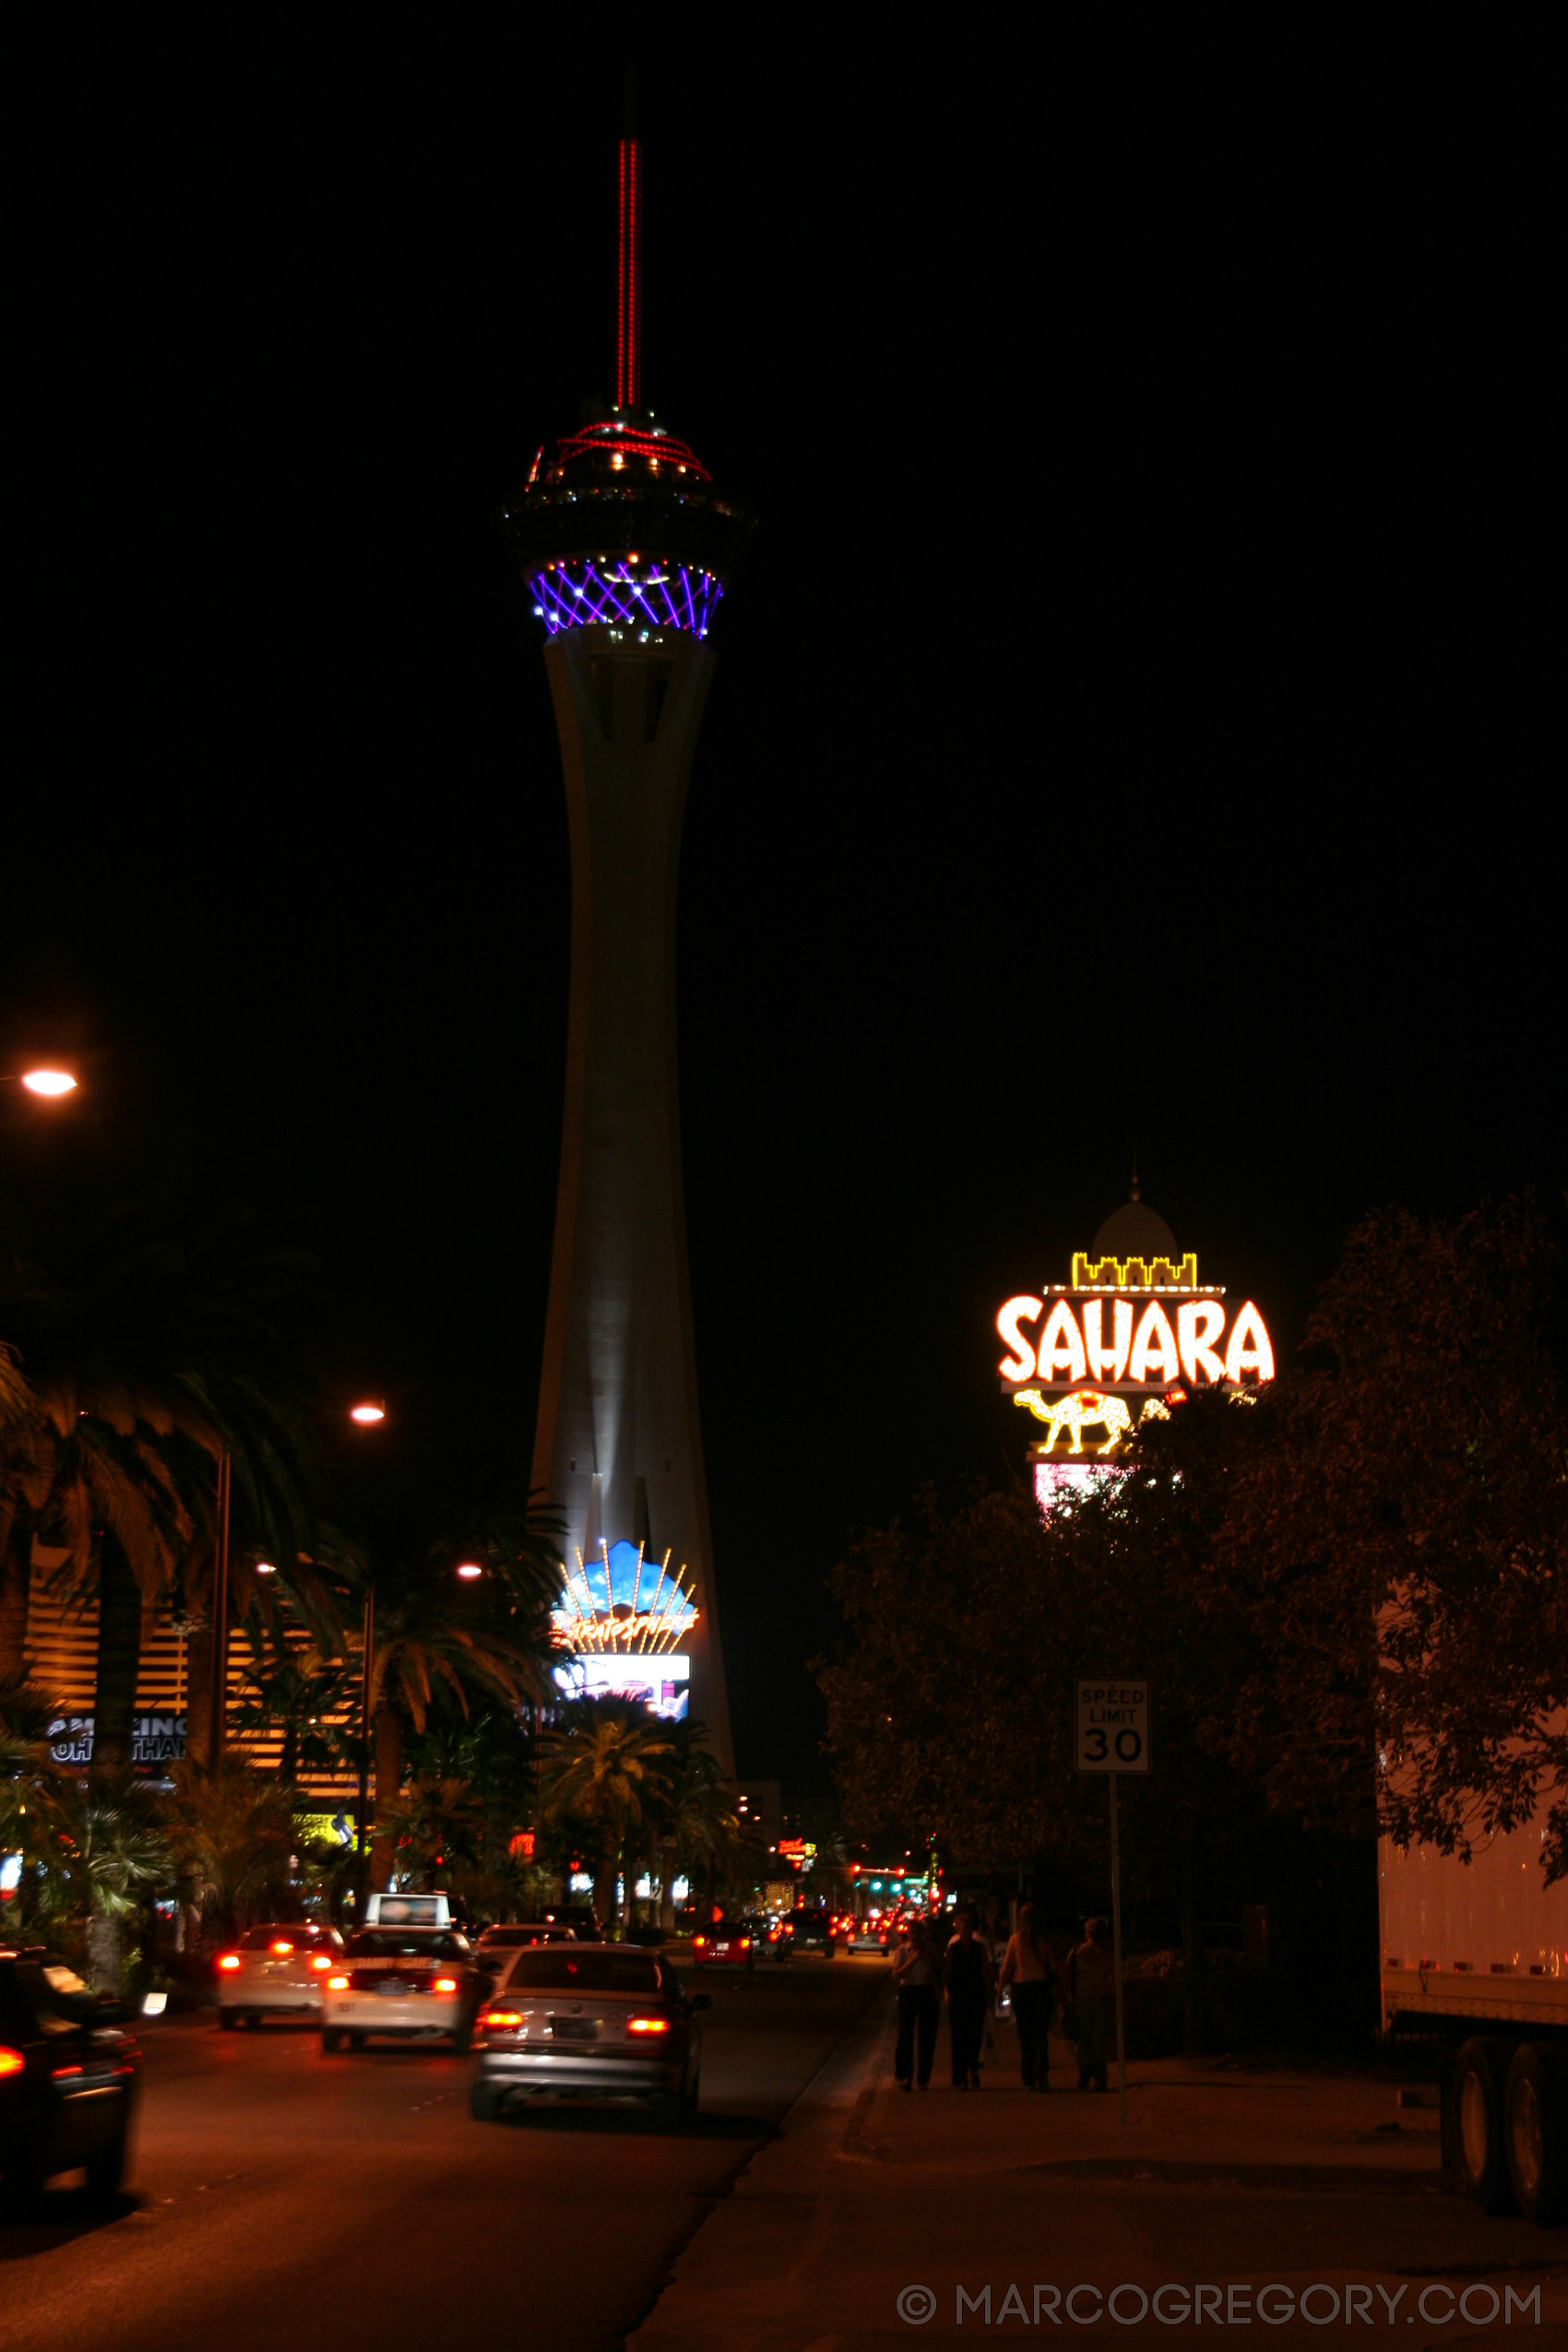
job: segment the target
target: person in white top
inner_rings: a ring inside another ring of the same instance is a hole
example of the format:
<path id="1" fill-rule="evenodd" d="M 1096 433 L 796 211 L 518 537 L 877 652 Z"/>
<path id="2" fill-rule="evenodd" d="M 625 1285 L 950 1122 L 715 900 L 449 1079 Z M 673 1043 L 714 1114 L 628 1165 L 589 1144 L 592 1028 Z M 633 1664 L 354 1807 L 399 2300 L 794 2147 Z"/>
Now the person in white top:
<path id="1" fill-rule="evenodd" d="M 1027 2091 L 1050 2089 L 1049 2027 L 1052 2007 L 1064 1998 L 1061 1978 L 1043 1933 L 1039 1930 L 1034 1907 L 1028 1903 L 1020 1908 L 1017 1927 L 1008 1942 L 1000 1975 L 999 1989 L 1011 1987 L 1013 2010 L 1018 2034 L 1023 2085 Z"/>

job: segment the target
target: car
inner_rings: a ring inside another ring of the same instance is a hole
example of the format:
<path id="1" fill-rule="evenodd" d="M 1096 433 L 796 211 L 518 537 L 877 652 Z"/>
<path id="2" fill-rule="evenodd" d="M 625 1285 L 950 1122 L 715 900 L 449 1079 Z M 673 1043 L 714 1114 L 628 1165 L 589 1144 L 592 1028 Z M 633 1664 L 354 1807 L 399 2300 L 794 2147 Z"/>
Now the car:
<path id="1" fill-rule="evenodd" d="M 494 2122 L 507 2108 L 550 2094 L 571 2098 L 633 2098 L 651 2104 L 662 2120 L 680 2129 L 697 2114 L 703 2040 L 695 2013 L 711 2006 L 708 1994 L 684 1992 L 675 1970 L 659 1954 L 631 1946 L 573 1942 L 520 1951 L 475 2023 L 476 2062 L 469 2097 L 475 2120 Z"/>
<path id="2" fill-rule="evenodd" d="M 323 2009 L 322 1980 L 342 1958 L 343 1940 L 336 1928 L 299 1922 L 275 1922 L 249 1928 L 217 1958 L 218 2017 L 220 2028 L 232 2029 L 244 2023 L 259 2025 L 264 2017 L 303 2017 L 319 2021 Z"/>
<path id="3" fill-rule="evenodd" d="M 477 1966 L 490 1977 L 496 1978 L 503 1974 L 514 1952 L 543 1943 L 581 1940 L 573 1927 L 544 1920 L 536 1922 L 508 1923 L 490 1927 L 482 1931 L 474 1954 Z"/>
<path id="4" fill-rule="evenodd" d="M 847 1940 L 847 1949 L 852 1952 L 869 1952 L 887 1954 L 897 1942 L 897 1932 L 892 1923 L 885 1918 L 868 1918 L 854 1920 Z"/>
<path id="5" fill-rule="evenodd" d="M 426 2041 L 448 2037 L 459 2054 L 470 2049 L 474 2014 L 491 1988 L 465 1935 L 451 1929 L 376 1926 L 353 1932 L 339 1966 L 323 1978 L 323 2050 L 362 2049 L 371 2037 Z"/>
<path id="6" fill-rule="evenodd" d="M 713 1966 L 736 1966 L 750 1971 L 754 1967 L 755 1939 L 746 1922 L 720 1920 L 693 1937 L 694 1962 L 698 1969 Z"/>
<path id="7" fill-rule="evenodd" d="M 0 2174 L 12 2196 L 27 2199 L 58 2172 L 85 2167 L 89 2192 L 96 2200 L 113 2197 L 122 2187 L 141 2081 L 141 2056 L 133 2037 L 123 2028 L 121 2004 L 99 1999 L 72 1969 L 38 1946 L 0 1946 Z"/>
<path id="8" fill-rule="evenodd" d="M 752 1935 L 754 1956 L 759 1960 L 784 1961 L 788 1959 L 792 1940 L 782 1919 L 769 1915 L 759 1914 L 747 1917 L 741 1924 Z"/>
<path id="9" fill-rule="evenodd" d="M 792 1951 L 797 1954 L 803 1952 L 820 1952 L 829 1958 L 834 1957 L 837 1934 L 835 1921 L 826 1909 L 805 1907 L 794 1911 L 790 1917 Z"/>

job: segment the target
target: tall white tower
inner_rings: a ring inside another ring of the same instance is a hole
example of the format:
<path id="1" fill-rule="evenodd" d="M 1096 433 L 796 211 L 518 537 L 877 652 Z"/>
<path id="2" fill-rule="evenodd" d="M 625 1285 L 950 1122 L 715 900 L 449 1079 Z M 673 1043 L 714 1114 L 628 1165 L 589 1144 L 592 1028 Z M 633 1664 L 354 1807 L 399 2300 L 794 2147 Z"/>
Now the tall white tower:
<path id="1" fill-rule="evenodd" d="M 707 633 L 752 518 L 719 499 L 695 455 L 639 406 L 641 148 L 628 137 L 620 151 L 621 221 L 615 409 L 537 457 L 527 487 L 505 518 L 549 639 L 545 653 L 560 739 L 569 814 L 573 885 L 570 1011 L 561 1171 L 532 1482 L 564 1516 L 569 1630 L 588 1653 L 588 1687 L 644 1689 L 658 1707 L 702 1720 L 727 1774 L 734 1769 L 719 1621 L 696 1384 L 682 1172 L 677 1055 L 675 917 L 683 818 L 691 766 L 715 658 Z"/>

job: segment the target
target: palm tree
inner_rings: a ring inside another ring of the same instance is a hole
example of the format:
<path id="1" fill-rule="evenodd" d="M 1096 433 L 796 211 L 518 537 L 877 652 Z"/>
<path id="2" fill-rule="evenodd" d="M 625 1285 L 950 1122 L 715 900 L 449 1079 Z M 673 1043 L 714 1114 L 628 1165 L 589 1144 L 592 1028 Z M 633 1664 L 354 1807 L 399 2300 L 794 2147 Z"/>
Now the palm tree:
<path id="1" fill-rule="evenodd" d="M 313 1649 L 296 1653 L 285 1649 L 279 1657 L 255 1656 L 242 1675 L 243 1698 L 233 1722 L 236 1730 L 267 1732 L 282 1726 L 282 1743 L 278 1768 L 278 1780 L 291 1787 L 300 1770 L 331 1772 L 351 1764 L 358 1755 L 357 1742 L 348 1729 L 328 1720 L 350 1708 L 357 1696 L 357 1678 L 345 1658 L 323 1657 Z"/>
<path id="2" fill-rule="evenodd" d="M 377 1835 L 389 1841 L 399 1871 L 422 1881 L 456 1865 L 476 1860 L 483 1838 L 483 1808 L 466 1782 L 457 1777 L 414 1777 L 384 1813 L 378 1805 Z"/>
<path id="3" fill-rule="evenodd" d="M 670 1728 L 673 1751 L 669 1797 L 657 1825 L 657 1842 L 662 1866 L 662 1925 L 674 1925 L 672 1883 L 677 1873 L 691 1876 L 705 1870 L 711 1891 L 716 1874 L 727 1871 L 749 1842 L 722 1777 L 721 1766 L 707 1743 L 709 1735 L 702 1723 L 693 1719 Z"/>
<path id="4" fill-rule="evenodd" d="M 118 1995 L 123 1990 L 123 1932 L 125 1920 L 137 1911 L 143 1890 L 167 1874 L 171 1860 L 169 1845 L 143 1791 L 127 1782 L 115 1788 L 96 1784 L 85 1789 L 67 1779 L 56 1801 L 54 1868 L 66 1903 L 73 1910 L 86 1909 L 87 1975 L 96 1986 Z"/>
<path id="5" fill-rule="evenodd" d="M 393 1848 L 386 1826 L 399 1792 L 405 1717 L 422 1734 L 435 1691 L 447 1691 L 467 1716 L 469 1684 L 483 1689 L 510 1705 L 546 1696 L 546 1682 L 537 1648 L 481 1622 L 466 1621 L 466 1605 L 447 1576 L 438 1573 L 414 1576 L 399 1571 L 376 1587 L 369 1696 L 373 1735 L 377 1812 L 372 1859 L 373 1879 L 382 1884 L 391 1870 Z"/>
<path id="6" fill-rule="evenodd" d="M 232 1216 L 171 1238 L 138 1210 L 113 1218 L 78 1251 L 64 1282 L 50 1279 L 10 1228 L 0 1238 L 0 1314 L 14 1352 L 0 1406 L 0 1555 L 6 1562 L 0 1672 L 18 1666 L 25 1634 L 25 1574 L 35 1536 L 66 1548 L 58 1586 L 72 1598 L 96 1596 L 101 1609 L 92 1776 L 107 1784 L 128 1769 L 144 1606 L 174 1592 L 188 1617 L 199 1607 L 210 1575 L 216 1464 L 227 1453 L 232 1467 L 236 1548 L 242 1560 L 267 1558 L 309 1622 L 329 1640 L 335 1621 L 325 1610 L 307 1414 L 286 1312 L 305 1288 L 299 1257 L 267 1250 Z M 200 1753 L 204 1735 L 198 1684 L 206 1663 L 200 1644 L 193 1659 L 192 1746 Z M 18 1366 L 27 1393 L 14 1394 Z"/>
<path id="7" fill-rule="evenodd" d="M 16 1853 L 21 1856 L 22 1874 L 4 1920 L 8 1932 L 23 1931 L 51 1916 L 56 1891 L 47 1876 L 57 1859 L 61 1799 L 66 1776 L 51 1756 L 49 1728 L 62 1710 L 60 1701 L 20 1674 L 0 1675 L 0 1853 Z"/>
<path id="8" fill-rule="evenodd" d="M 165 1806 L 168 1847 L 190 1895 L 225 1934 L 233 1930 L 241 1910 L 257 1896 L 266 1896 L 270 1908 L 285 1892 L 294 1830 L 290 1791 L 278 1781 L 265 1778 L 241 1764 L 226 1762 L 211 1772 L 188 1761 L 172 1768 L 173 1790 Z"/>
<path id="9" fill-rule="evenodd" d="M 541 1735 L 544 1819 L 578 1829 L 596 1856 L 595 1907 L 601 1919 L 614 1918 L 614 1881 L 637 1832 L 650 1833 L 670 1799 L 676 1751 L 666 1726 L 641 1709 L 616 1699 L 574 1703 L 563 1724 Z"/>

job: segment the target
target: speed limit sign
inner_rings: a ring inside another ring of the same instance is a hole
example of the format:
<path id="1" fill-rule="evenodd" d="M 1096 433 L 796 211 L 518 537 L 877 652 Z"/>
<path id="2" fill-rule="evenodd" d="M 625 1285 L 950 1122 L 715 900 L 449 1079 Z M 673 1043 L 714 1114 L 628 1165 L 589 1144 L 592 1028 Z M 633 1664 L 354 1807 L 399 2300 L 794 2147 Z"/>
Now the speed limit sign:
<path id="1" fill-rule="evenodd" d="M 1077 1761 L 1080 1771 L 1117 1775 L 1146 1773 L 1150 1767 L 1149 1693 L 1147 1681 L 1139 1678 L 1080 1680 L 1077 1685 Z"/>

